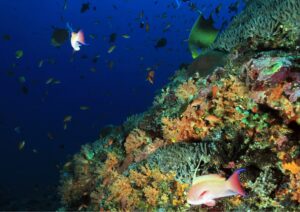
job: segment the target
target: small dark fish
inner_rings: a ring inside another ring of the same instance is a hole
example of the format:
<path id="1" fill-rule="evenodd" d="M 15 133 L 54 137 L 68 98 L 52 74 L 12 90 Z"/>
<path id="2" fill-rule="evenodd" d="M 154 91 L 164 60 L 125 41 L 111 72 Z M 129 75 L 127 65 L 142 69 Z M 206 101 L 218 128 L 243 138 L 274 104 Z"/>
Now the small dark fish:
<path id="1" fill-rule="evenodd" d="M 88 55 L 84 54 L 81 56 L 81 59 L 88 59 Z"/>
<path id="2" fill-rule="evenodd" d="M 100 55 L 96 55 L 92 60 L 93 63 L 97 63 L 97 62 L 100 57 Z"/>
<path id="3" fill-rule="evenodd" d="M 47 136 L 49 140 L 54 140 L 54 137 L 52 133 L 50 131 L 49 133 L 48 131 Z"/>
<path id="4" fill-rule="evenodd" d="M 2 38 L 3 38 L 3 40 L 7 41 L 11 40 L 11 36 L 8 34 L 4 34 Z"/>
<path id="5" fill-rule="evenodd" d="M 220 12 L 222 8 L 222 4 L 221 4 L 215 8 L 215 13 L 218 15 Z"/>
<path id="6" fill-rule="evenodd" d="M 188 5 L 192 12 L 193 11 L 198 11 L 197 5 L 195 3 L 191 2 L 190 1 Z"/>
<path id="7" fill-rule="evenodd" d="M 231 4 L 228 8 L 230 13 L 237 13 L 238 11 L 239 1 L 235 1 L 237 2 Z"/>
<path id="8" fill-rule="evenodd" d="M 65 147 L 65 145 L 64 144 L 60 144 L 59 147 L 60 149 L 64 149 Z"/>
<path id="9" fill-rule="evenodd" d="M 15 75 L 14 71 L 10 70 L 9 70 L 6 72 L 7 76 L 11 77 L 15 76 Z"/>
<path id="10" fill-rule="evenodd" d="M 18 126 L 14 128 L 14 131 L 18 134 L 22 133 L 21 132 L 21 130 L 20 126 Z"/>
<path id="11" fill-rule="evenodd" d="M 113 69 L 114 65 L 114 61 L 110 60 L 108 63 L 108 67 L 111 71 Z"/>
<path id="12" fill-rule="evenodd" d="M 66 10 L 67 8 L 67 0 L 64 0 L 64 4 L 63 9 Z"/>
<path id="13" fill-rule="evenodd" d="M 140 28 L 144 28 L 145 24 L 142 20 L 140 23 Z"/>
<path id="14" fill-rule="evenodd" d="M 68 30 L 67 30 L 63 28 L 59 28 L 53 27 L 53 30 L 51 38 L 51 42 L 54 47 L 59 47 L 65 42 L 69 39 L 69 34 Z"/>
<path id="15" fill-rule="evenodd" d="M 161 48 L 166 46 L 167 44 L 167 39 L 166 38 L 162 38 L 158 40 L 155 46 L 155 48 Z"/>
<path id="16" fill-rule="evenodd" d="M 90 8 L 90 3 L 83 3 L 81 7 L 81 8 L 80 12 L 83 13 L 89 10 Z"/>
<path id="17" fill-rule="evenodd" d="M 119 8 L 114 4 L 112 5 L 113 9 L 117 10 Z"/>
<path id="18" fill-rule="evenodd" d="M 109 37 L 109 41 L 110 43 L 114 43 L 116 41 L 117 35 L 116 33 L 111 33 Z"/>
<path id="19" fill-rule="evenodd" d="M 26 95 L 28 94 L 29 90 L 24 84 L 21 88 L 22 93 Z"/>

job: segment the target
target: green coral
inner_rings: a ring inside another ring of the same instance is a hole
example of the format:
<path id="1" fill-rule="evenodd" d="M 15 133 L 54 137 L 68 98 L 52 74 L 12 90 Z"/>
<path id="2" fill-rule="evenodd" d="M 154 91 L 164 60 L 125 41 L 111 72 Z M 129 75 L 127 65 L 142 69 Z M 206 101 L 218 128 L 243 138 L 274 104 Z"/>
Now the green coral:
<path id="1" fill-rule="evenodd" d="M 299 28 L 300 12 L 300 2 L 297 0 L 258 0 L 256 1 L 250 1 L 245 10 L 237 16 L 226 30 L 218 36 L 215 43 L 212 44 L 211 49 L 216 49 L 228 51 L 228 52 L 239 45 L 243 44 L 244 45 L 247 40 L 251 43 L 246 47 L 254 50 L 260 47 L 265 49 L 278 48 L 295 48 L 295 43 L 300 34 Z"/>
<path id="2" fill-rule="evenodd" d="M 200 171 L 199 175 L 206 173 L 209 166 L 211 160 L 211 156 L 208 151 L 207 144 L 203 143 L 178 143 L 158 150 L 152 155 L 147 159 L 147 164 L 148 163 L 150 167 L 159 167 L 164 172 L 169 172 L 171 171 L 176 173 L 176 180 L 186 183 L 191 183 L 193 173 L 194 173 L 198 164 L 200 163 L 199 171 Z M 173 159 L 176 158 L 176 160 Z"/>
<path id="3" fill-rule="evenodd" d="M 251 193 L 248 195 L 253 197 L 252 198 L 248 200 L 255 204 L 257 208 L 258 209 L 271 209 L 270 205 L 274 207 L 271 208 L 283 209 L 283 206 L 280 206 L 274 199 L 274 192 L 277 187 L 277 183 L 275 179 L 276 179 L 274 172 L 269 167 L 265 169 L 264 169 L 257 178 L 254 182 L 249 181 L 247 185 L 250 189 L 251 187 Z"/>

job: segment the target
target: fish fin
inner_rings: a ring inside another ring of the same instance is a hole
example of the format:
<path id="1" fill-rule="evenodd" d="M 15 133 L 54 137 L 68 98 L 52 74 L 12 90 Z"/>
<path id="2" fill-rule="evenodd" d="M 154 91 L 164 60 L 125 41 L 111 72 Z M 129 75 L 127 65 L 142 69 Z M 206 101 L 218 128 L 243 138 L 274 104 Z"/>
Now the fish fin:
<path id="1" fill-rule="evenodd" d="M 73 30 L 70 24 L 69 23 L 68 21 L 66 24 L 66 27 L 69 32 L 69 33 L 73 32 Z"/>
<path id="2" fill-rule="evenodd" d="M 212 199 L 213 200 L 209 200 L 204 203 L 206 205 L 212 207 L 216 205 L 216 201 Z"/>
<path id="3" fill-rule="evenodd" d="M 230 191 L 231 189 L 234 192 L 243 196 L 245 196 L 245 192 L 241 185 L 239 178 L 239 174 L 244 171 L 246 170 L 244 169 L 239 169 L 237 170 L 231 175 L 227 181 Z"/>
<path id="4" fill-rule="evenodd" d="M 210 175 L 205 175 L 194 178 L 192 185 L 193 183 L 193 185 L 196 184 L 201 183 L 207 181 L 225 181 L 225 178 L 222 177 L 216 174 L 208 174 Z"/>
<path id="5" fill-rule="evenodd" d="M 85 41 L 84 34 L 82 30 L 79 30 L 77 33 L 78 38 L 77 36 L 77 42 L 78 42 L 83 45 L 85 45 Z"/>

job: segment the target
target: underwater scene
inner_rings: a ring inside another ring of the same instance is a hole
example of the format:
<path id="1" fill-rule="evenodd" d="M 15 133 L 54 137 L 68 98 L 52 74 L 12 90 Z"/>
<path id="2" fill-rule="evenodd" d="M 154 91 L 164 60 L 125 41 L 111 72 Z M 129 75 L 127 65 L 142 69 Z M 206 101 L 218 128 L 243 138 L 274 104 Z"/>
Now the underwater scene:
<path id="1" fill-rule="evenodd" d="M 0 44 L 1 48 L 0 79 L 0 140 L 1 144 L 0 211 L 212 211 L 300 211 L 300 0 L 82 0 L 55 0 L 49 1 L 27 0 L 0 0 L 1 14 Z"/>

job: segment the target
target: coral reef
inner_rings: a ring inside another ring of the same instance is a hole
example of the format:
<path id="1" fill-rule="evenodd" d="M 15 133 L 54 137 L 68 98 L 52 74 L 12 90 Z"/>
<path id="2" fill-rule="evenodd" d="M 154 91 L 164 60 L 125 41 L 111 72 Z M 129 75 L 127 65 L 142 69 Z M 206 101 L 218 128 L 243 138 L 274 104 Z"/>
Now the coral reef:
<path id="1" fill-rule="evenodd" d="M 258 0 L 254 1 L 249 1 L 245 11 L 238 15 L 224 32 L 220 34 L 216 41 L 212 44 L 210 48 L 229 52 L 238 47 L 244 46 L 244 48 L 238 48 L 243 51 L 265 49 L 282 49 L 295 48 L 299 43 L 299 36 L 300 32 L 299 28 L 300 10 L 300 2 L 297 0 Z"/>
<path id="2" fill-rule="evenodd" d="M 227 177 L 239 167 L 247 170 L 241 174 L 242 186 L 246 189 L 247 197 L 236 196 L 219 199 L 213 209 L 217 211 L 230 210 L 246 211 L 251 210 L 299 210 L 300 204 L 300 77 L 300 54 L 296 42 L 299 38 L 299 1 L 258 0 L 249 2 L 249 6 L 217 40 L 212 48 L 227 50 L 229 54 L 221 54 L 224 61 L 221 66 L 205 66 L 197 60 L 187 68 L 183 67 L 176 73 L 169 84 L 165 86 L 155 98 L 152 107 L 142 114 L 131 117 L 121 126 L 103 128 L 98 141 L 82 146 L 81 151 L 65 164 L 61 172 L 61 182 L 60 191 L 62 210 L 95 210 L 99 211 L 142 210 L 196 210 L 207 206 L 189 206 L 186 201 L 186 193 L 191 184 L 194 172 L 197 176 L 205 174 L 216 173 Z M 241 51 L 243 46 L 249 45 L 249 36 L 258 42 L 245 51 Z M 272 11 L 260 12 L 271 4 L 279 5 Z M 246 21 L 244 25 L 239 25 L 238 19 Z M 258 9 L 255 14 L 249 14 L 254 8 Z M 288 30 L 282 29 L 283 24 Z"/>

